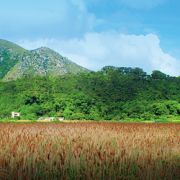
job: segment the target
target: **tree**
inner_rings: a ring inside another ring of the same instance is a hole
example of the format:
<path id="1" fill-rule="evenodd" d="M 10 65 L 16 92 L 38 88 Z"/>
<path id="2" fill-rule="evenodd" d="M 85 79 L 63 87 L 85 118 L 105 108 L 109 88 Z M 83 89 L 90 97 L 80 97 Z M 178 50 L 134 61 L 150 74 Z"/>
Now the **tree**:
<path id="1" fill-rule="evenodd" d="M 156 70 L 154 71 L 153 71 L 151 75 L 152 79 L 158 80 L 162 80 L 167 78 L 167 75 L 157 70 Z"/>
<path id="2" fill-rule="evenodd" d="M 152 106 L 152 110 L 153 114 L 154 114 L 158 116 L 165 115 L 169 114 L 169 112 L 165 104 L 163 103 L 154 103 Z"/>

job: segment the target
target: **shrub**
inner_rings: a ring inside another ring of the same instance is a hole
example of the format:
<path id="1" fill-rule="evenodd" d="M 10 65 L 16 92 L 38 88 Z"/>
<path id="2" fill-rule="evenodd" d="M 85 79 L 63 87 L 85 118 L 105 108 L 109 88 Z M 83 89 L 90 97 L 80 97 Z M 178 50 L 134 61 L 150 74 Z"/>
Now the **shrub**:
<path id="1" fill-rule="evenodd" d="M 157 116 L 168 115 L 169 113 L 169 111 L 165 104 L 161 103 L 154 103 L 151 108 L 152 113 Z"/>

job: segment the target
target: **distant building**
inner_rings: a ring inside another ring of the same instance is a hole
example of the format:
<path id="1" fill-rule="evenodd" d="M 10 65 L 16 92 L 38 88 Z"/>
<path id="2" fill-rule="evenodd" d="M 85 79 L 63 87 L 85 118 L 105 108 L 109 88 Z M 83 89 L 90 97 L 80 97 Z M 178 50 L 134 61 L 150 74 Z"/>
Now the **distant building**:
<path id="1" fill-rule="evenodd" d="M 12 118 L 20 117 L 20 113 L 18 112 L 12 112 L 11 115 Z"/>
<path id="2" fill-rule="evenodd" d="M 64 121 L 64 117 L 41 117 L 37 120 L 42 121 L 51 122 L 56 120 L 59 121 Z"/>
<path id="3" fill-rule="evenodd" d="M 50 122 L 54 120 L 56 118 L 52 117 L 41 117 L 37 120 L 43 121 Z"/>
<path id="4" fill-rule="evenodd" d="M 58 117 L 57 120 L 62 121 L 64 121 L 64 117 Z"/>

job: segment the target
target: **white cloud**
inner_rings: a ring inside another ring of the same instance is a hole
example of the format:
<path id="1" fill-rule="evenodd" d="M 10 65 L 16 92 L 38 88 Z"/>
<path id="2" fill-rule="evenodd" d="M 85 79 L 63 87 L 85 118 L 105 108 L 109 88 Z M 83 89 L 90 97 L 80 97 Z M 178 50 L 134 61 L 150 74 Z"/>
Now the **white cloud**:
<path id="1" fill-rule="evenodd" d="M 160 41 L 157 35 L 153 34 L 141 35 L 133 35 L 123 34 L 116 32 L 106 32 L 102 33 L 88 33 L 84 35 L 84 37 L 79 39 L 77 38 L 67 40 L 45 39 L 40 39 L 35 41 L 25 40 L 17 42 L 24 47 L 28 49 L 32 49 L 37 48 L 41 46 L 47 46 L 51 48 L 68 57 L 77 63 L 90 69 L 96 70 L 100 69 L 104 66 L 109 65 L 129 67 L 140 67 L 149 73 L 153 70 L 159 70 L 166 73 L 170 75 L 180 75 L 180 61 L 173 57 L 169 54 L 163 51 L 160 46 Z"/>
<path id="2" fill-rule="evenodd" d="M 143 9 L 141 8 L 145 9 L 152 8 L 157 6 L 165 2 L 167 0 L 120 0 L 122 3 L 129 7 L 139 9 Z"/>

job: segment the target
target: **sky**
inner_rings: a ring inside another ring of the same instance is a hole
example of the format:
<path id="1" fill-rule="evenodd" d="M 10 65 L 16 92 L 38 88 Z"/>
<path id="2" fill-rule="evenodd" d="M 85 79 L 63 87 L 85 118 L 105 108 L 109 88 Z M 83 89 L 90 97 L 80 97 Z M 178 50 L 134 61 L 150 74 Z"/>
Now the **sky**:
<path id="1" fill-rule="evenodd" d="M 5 39 L 16 43 L 29 50 L 44 46 L 51 48 L 75 62 L 83 66 L 92 70 L 99 70 L 104 66 L 111 65 L 121 67 L 139 67 L 150 73 L 154 70 L 159 70 L 167 74 L 180 77 L 180 1 L 178 0 L 28 0 L 0 0 L 0 39 Z"/>

